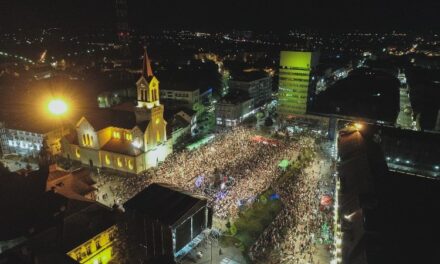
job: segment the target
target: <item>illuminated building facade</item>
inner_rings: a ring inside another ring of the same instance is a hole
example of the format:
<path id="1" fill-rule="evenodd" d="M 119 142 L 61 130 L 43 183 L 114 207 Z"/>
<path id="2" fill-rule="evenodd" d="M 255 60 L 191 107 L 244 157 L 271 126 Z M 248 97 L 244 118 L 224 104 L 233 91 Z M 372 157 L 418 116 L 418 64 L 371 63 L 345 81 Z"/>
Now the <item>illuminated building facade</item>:
<path id="1" fill-rule="evenodd" d="M 290 115 L 302 115 L 306 114 L 310 83 L 312 78 L 312 70 L 317 65 L 319 54 L 316 52 L 290 51 L 281 51 L 280 57 L 279 76 L 279 83 L 278 112 L 281 117 L 287 117 Z"/>
<path id="2" fill-rule="evenodd" d="M 257 108 L 252 107 L 254 106 L 253 99 L 249 97 L 247 93 L 240 90 L 232 90 L 228 95 L 224 97 L 217 103 L 215 111 L 216 119 L 216 125 L 221 126 L 231 127 L 236 126 L 242 122 L 243 120 L 252 115 L 256 112 Z"/>
<path id="3" fill-rule="evenodd" d="M 163 117 L 164 109 L 159 100 L 159 82 L 153 74 L 148 56 L 145 51 L 143 63 L 143 74 L 137 82 L 137 105 L 128 104 L 120 105 L 110 109 L 98 109 L 82 117 L 76 124 L 76 134 L 64 138 L 62 142 L 64 157 L 80 161 L 85 164 L 102 168 L 108 168 L 136 174 L 156 165 L 167 157 L 172 151 L 172 140 L 167 140 L 167 123 Z"/>
<path id="4" fill-rule="evenodd" d="M 68 252 L 67 255 L 78 263 L 85 264 L 97 264 L 95 263 L 105 264 L 109 263 L 112 259 L 114 254 L 112 244 L 114 240 L 116 231 L 116 226 L 111 226 L 111 227 L 98 234 L 87 241 L 76 247 Z"/>
<path id="5" fill-rule="evenodd" d="M 48 127 L 43 125 L 39 126 L 35 126 L 32 122 L 23 122 L 20 118 L 19 122 L 13 121 L 0 122 L 0 147 L 3 155 L 13 154 L 11 155 L 31 156 L 36 157 L 38 154 L 41 148 L 43 140 L 45 137 L 50 149 L 51 153 L 55 155 L 61 153 L 61 146 L 60 141 L 62 137 L 70 133 L 70 130 L 65 128 L 52 126 Z"/>
<path id="6" fill-rule="evenodd" d="M 253 100 L 254 107 L 261 106 L 270 101 L 272 92 L 272 77 L 267 74 L 263 71 L 254 71 L 250 72 L 243 72 L 239 74 L 233 76 L 233 79 L 229 81 L 229 90 L 241 90 L 247 92 Z"/>

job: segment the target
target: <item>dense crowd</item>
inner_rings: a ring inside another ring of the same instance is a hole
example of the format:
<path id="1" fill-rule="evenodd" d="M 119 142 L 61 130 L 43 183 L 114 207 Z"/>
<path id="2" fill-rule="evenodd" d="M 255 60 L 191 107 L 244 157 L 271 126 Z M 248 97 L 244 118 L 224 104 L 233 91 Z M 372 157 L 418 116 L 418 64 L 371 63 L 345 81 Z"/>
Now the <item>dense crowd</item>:
<path id="1" fill-rule="evenodd" d="M 149 170 L 142 176 L 127 178 L 124 183 L 112 187 L 115 195 L 123 201 L 128 199 L 146 186 L 154 182 L 158 182 L 172 184 L 196 194 L 201 194 L 208 198 L 214 209 L 215 215 L 223 219 L 237 215 L 240 202 L 250 201 L 269 187 L 280 174 L 278 166 L 279 161 L 283 159 L 292 159 L 297 156 L 298 146 L 293 140 L 280 141 L 276 144 L 269 144 L 252 140 L 255 135 L 253 130 L 247 128 L 239 127 L 232 131 L 218 133 L 212 143 L 191 151 L 186 150 L 169 156 L 166 161 L 156 168 Z"/>
<path id="2" fill-rule="evenodd" d="M 320 211 L 320 198 L 323 193 L 330 193 L 330 185 L 321 179 L 321 173 L 325 170 L 327 173 L 328 165 L 321 161 L 315 161 L 298 175 L 293 175 L 281 184 L 274 187 L 280 195 L 285 206 L 282 211 L 272 223 L 264 232 L 250 250 L 250 255 L 253 260 L 258 263 L 319 263 L 315 255 L 317 247 L 315 245 L 322 239 L 320 236 L 321 227 L 324 223 L 331 224 L 331 214 L 328 210 Z"/>
<path id="3" fill-rule="evenodd" d="M 316 145 L 313 139 L 307 136 L 287 137 L 278 141 L 274 144 L 252 140 L 255 136 L 255 130 L 238 126 L 231 131 L 218 132 L 211 143 L 191 151 L 187 150 L 172 154 L 159 166 L 148 170 L 145 174 L 136 176 L 128 176 L 123 183 L 114 185 L 110 188 L 113 194 L 120 202 L 124 202 L 150 184 L 156 182 L 172 184 L 191 192 L 207 197 L 214 209 L 215 216 L 223 219 L 235 217 L 239 210 L 240 204 L 252 201 L 260 194 L 270 187 L 280 196 L 284 205 L 283 209 L 250 250 L 250 256 L 255 262 L 272 263 L 317 263 L 313 258 L 315 249 L 314 245 L 319 238 L 320 227 L 324 222 L 331 223 L 331 213 L 319 211 L 319 198 L 323 193 L 324 188 L 321 174 L 325 167 L 324 163 L 314 159 L 310 165 L 298 174 L 280 181 L 276 181 L 283 172 L 278 165 L 282 159 L 296 160 L 301 149 L 313 149 Z M 121 177 L 113 175 L 115 182 L 120 182 Z"/>

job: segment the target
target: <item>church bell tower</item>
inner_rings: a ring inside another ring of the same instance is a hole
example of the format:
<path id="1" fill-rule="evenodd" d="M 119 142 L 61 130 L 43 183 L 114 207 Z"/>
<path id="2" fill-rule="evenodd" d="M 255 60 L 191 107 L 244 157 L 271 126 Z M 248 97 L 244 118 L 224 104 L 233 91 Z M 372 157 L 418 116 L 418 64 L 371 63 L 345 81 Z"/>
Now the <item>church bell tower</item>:
<path id="1" fill-rule="evenodd" d="M 147 121 L 149 122 L 147 134 L 145 138 L 146 145 L 146 149 L 150 149 L 153 148 L 159 144 L 163 143 L 167 140 L 166 131 L 166 122 L 163 117 L 164 111 L 164 107 L 160 104 L 159 95 L 159 82 L 153 73 L 146 49 L 145 50 L 143 60 L 143 66 L 142 75 L 136 83 L 137 89 L 137 95 L 136 118 L 138 123 Z"/>

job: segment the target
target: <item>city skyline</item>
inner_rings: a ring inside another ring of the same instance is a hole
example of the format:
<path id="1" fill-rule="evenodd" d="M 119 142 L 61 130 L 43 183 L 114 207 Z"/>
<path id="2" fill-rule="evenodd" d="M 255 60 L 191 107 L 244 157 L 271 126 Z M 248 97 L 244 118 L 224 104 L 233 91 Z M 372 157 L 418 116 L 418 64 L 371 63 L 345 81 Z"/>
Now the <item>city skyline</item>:
<path id="1" fill-rule="evenodd" d="M 440 4 L 431 0 L 410 1 L 348 0 L 327 1 L 237 0 L 212 1 L 128 0 L 20 0 L 0 2 L 0 212 L 0 264 L 269 264 L 314 264 L 438 263 L 436 236 L 440 219 L 438 197 L 440 190 L 440 35 L 438 16 Z"/>

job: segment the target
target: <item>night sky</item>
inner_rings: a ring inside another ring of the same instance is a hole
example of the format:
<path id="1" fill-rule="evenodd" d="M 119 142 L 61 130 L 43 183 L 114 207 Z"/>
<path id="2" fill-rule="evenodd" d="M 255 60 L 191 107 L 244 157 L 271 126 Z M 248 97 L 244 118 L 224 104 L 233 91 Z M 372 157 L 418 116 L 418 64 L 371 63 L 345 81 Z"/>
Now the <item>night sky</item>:
<path id="1" fill-rule="evenodd" d="M 440 20 L 438 16 L 440 9 L 440 0 L 330 0 L 326 1 L 310 0 L 305 1 L 283 0 L 225 0 L 221 1 L 211 0 L 189 0 L 185 1 L 173 0 L 127 0 L 129 5 L 129 21 L 132 28 L 151 30 L 166 28 L 183 28 L 205 30 L 221 30 L 235 28 L 257 30 L 270 30 L 294 28 L 307 28 L 321 30 L 356 29 L 436 29 L 440 28 Z M 77 28 L 111 28 L 114 21 L 113 0 L 0 0 L 0 28 L 13 29 L 19 26 L 27 28 L 59 26 Z"/>

